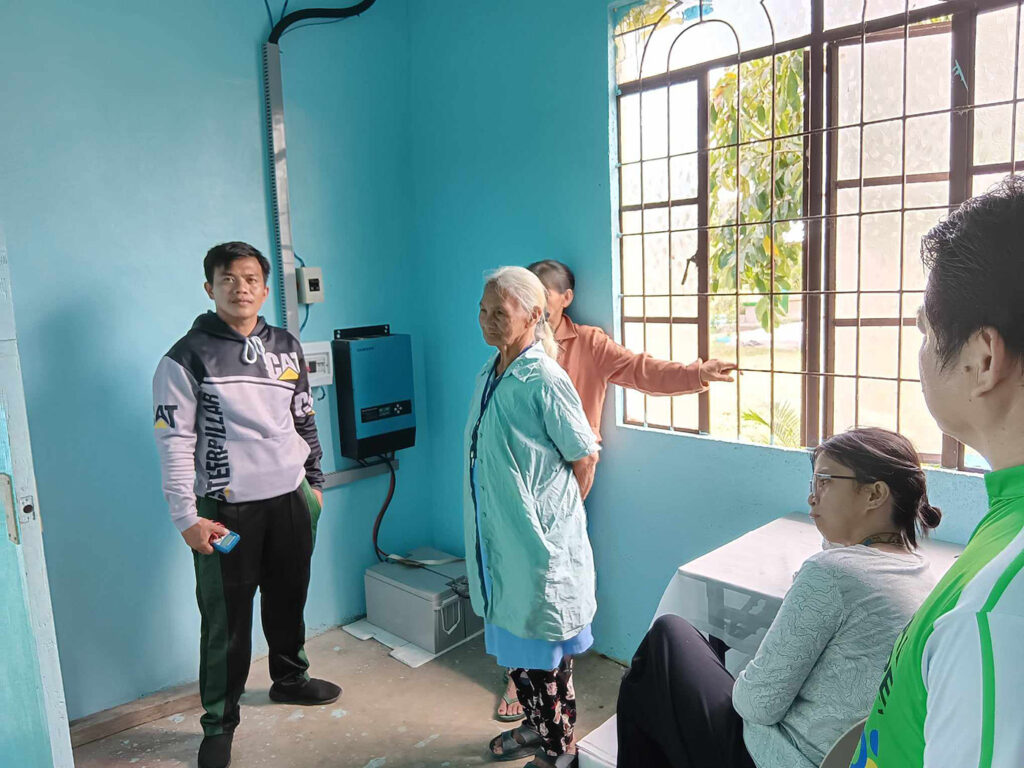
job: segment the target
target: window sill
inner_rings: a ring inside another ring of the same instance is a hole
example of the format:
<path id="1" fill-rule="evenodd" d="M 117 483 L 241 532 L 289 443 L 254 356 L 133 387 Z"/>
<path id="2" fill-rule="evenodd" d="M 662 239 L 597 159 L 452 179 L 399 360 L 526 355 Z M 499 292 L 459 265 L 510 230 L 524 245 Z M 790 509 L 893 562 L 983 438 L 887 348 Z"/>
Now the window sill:
<path id="1" fill-rule="evenodd" d="M 809 455 L 810 449 L 756 443 L 706 434 L 662 427 L 646 426 L 617 420 L 615 426 L 622 429 L 643 433 L 680 437 L 684 439 L 720 444 L 724 446 L 741 446 L 747 448 L 757 448 L 775 451 L 782 453 Z M 925 464 L 925 472 L 983 480 L 986 470 L 977 469 L 954 469 Z"/>

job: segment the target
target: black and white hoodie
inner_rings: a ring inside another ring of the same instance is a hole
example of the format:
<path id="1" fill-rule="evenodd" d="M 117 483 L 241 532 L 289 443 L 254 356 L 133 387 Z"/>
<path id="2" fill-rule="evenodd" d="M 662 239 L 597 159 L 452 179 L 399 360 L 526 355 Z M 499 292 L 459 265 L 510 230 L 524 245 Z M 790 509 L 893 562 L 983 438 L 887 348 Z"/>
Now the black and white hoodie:
<path id="1" fill-rule="evenodd" d="M 212 311 L 198 317 L 188 334 L 178 341 L 160 361 L 153 380 L 154 428 L 162 466 L 163 488 L 175 526 L 182 532 L 197 522 L 196 497 L 209 497 L 234 503 L 272 498 L 296 490 L 304 476 L 315 489 L 324 485 L 320 464 L 322 453 L 317 434 L 308 377 L 300 343 L 286 330 L 268 325 L 261 316 L 249 338 L 243 337 Z"/>

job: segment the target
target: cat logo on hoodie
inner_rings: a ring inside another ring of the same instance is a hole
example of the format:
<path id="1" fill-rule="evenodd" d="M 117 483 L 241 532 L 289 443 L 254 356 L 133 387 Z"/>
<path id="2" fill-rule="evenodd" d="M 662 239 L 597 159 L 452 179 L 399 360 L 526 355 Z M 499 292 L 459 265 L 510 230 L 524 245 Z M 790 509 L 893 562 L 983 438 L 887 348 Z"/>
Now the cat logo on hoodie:
<path id="1" fill-rule="evenodd" d="M 175 420 L 175 411 L 178 409 L 178 405 L 157 405 L 154 420 L 154 429 L 173 429 L 176 427 Z"/>
<path id="2" fill-rule="evenodd" d="M 298 381 L 300 368 L 298 352 L 280 353 L 264 352 L 264 361 L 269 374 L 273 378 L 282 381 L 293 382 Z"/>

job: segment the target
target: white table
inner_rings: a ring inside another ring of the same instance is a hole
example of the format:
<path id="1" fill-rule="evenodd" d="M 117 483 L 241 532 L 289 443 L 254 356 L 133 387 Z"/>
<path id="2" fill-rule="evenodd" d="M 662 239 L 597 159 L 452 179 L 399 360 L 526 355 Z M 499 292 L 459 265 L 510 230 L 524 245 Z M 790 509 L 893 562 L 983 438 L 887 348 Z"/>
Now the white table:
<path id="1" fill-rule="evenodd" d="M 822 538 L 807 514 L 793 514 L 772 521 L 678 568 L 663 596 L 655 615 L 674 614 L 681 616 L 710 637 L 720 654 L 724 654 L 724 646 L 734 649 L 746 656 L 753 656 L 779 609 L 796 573 L 807 558 L 822 549 Z M 944 542 L 925 540 L 920 547 L 921 553 L 929 560 L 937 578 L 944 574 L 962 550 L 961 546 Z"/>
<path id="2" fill-rule="evenodd" d="M 743 666 L 756 650 L 779 609 L 796 573 L 807 558 L 822 549 L 822 538 L 807 514 L 793 514 L 775 520 L 678 568 L 663 595 L 655 616 L 673 614 L 682 616 L 707 635 L 723 660 L 727 649 L 735 649 L 735 657 L 729 665 L 730 671 Z M 580 741 L 580 768 L 615 768 L 617 753 L 616 726 L 614 717 Z M 925 540 L 919 549 L 929 560 L 937 578 L 944 574 L 962 550 L 961 546 L 944 542 Z"/>

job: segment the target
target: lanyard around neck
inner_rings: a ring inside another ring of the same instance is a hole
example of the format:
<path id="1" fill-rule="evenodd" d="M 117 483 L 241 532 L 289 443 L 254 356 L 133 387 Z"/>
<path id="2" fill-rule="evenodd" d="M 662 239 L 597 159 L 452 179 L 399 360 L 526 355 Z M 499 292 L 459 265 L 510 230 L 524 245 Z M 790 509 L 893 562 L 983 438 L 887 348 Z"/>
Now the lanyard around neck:
<path id="1" fill-rule="evenodd" d="M 498 386 L 515 363 L 521 357 L 535 345 L 531 344 L 523 349 L 508 365 L 500 375 L 496 374 L 498 364 L 500 361 L 500 354 L 495 358 L 488 375 L 482 394 L 480 412 L 477 424 L 478 426 Z"/>
<path id="2" fill-rule="evenodd" d="M 483 389 L 478 417 L 472 433 L 470 455 L 471 463 L 475 463 L 477 450 L 477 443 L 480 425 L 486 411 L 498 386 L 508 372 L 518 359 L 534 346 L 531 344 L 522 350 L 507 366 L 500 376 L 496 375 L 497 366 L 500 359 L 500 353 L 492 365 Z"/>

